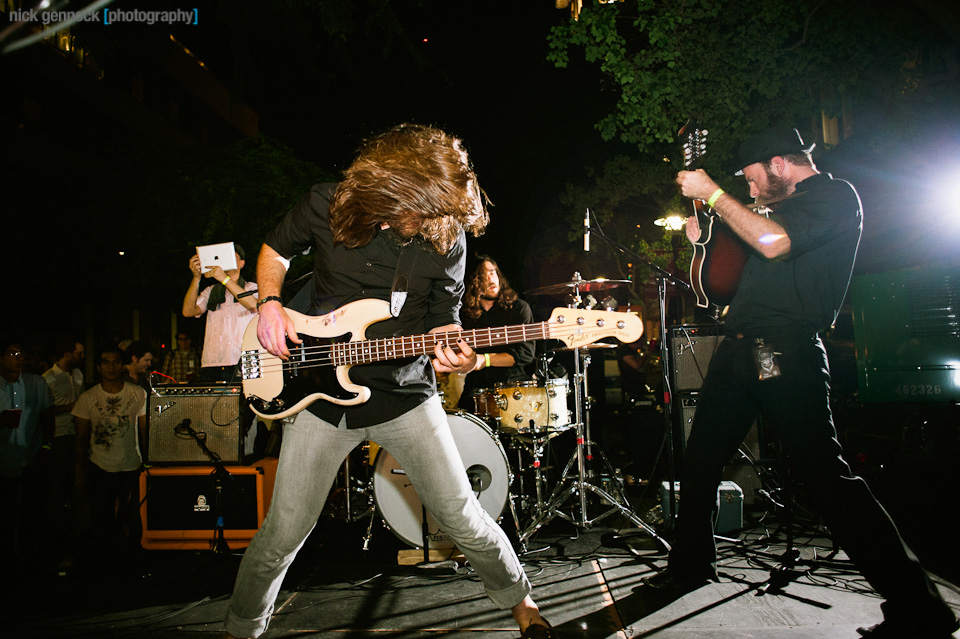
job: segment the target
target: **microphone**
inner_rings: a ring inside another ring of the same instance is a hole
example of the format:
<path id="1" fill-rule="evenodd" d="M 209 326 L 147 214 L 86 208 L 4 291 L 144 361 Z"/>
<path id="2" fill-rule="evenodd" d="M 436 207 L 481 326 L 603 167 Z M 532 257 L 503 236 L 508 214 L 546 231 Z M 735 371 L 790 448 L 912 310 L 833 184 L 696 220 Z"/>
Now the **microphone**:
<path id="1" fill-rule="evenodd" d="M 191 420 L 188 418 L 184 418 L 179 424 L 175 426 L 174 430 L 176 435 L 182 436 L 186 435 L 189 436 L 193 430 L 191 426 Z"/>
<path id="2" fill-rule="evenodd" d="M 490 486 L 492 479 L 492 474 L 488 468 L 481 464 L 475 464 L 467 469 L 468 480 L 474 493 L 478 495 Z"/>
<path id="3" fill-rule="evenodd" d="M 584 223 L 584 227 L 583 248 L 585 252 L 590 252 L 590 212 L 589 208 L 585 211 Z"/>

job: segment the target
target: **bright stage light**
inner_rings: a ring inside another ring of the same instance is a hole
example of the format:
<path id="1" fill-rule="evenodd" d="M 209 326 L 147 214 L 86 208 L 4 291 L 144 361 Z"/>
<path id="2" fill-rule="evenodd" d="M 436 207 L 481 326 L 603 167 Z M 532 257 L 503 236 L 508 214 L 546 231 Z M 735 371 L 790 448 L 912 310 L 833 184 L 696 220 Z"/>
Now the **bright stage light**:
<path id="1" fill-rule="evenodd" d="M 673 215 L 655 220 L 655 224 L 669 230 L 674 231 L 681 230 L 684 226 L 686 222 L 686 218 L 681 216 Z"/>

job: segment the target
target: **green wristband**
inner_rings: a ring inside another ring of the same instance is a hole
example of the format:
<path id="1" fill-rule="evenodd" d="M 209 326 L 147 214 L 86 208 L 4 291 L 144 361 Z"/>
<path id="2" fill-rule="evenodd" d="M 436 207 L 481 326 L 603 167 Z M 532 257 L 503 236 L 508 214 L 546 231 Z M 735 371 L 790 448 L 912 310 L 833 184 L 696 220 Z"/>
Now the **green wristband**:
<path id="1" fill-rule="evenodd" d="M 718 188 L 710 197 L 707 201 L 707 205 L 712 208 L 714 207 L 717 201 L 724 193 L 723 189 Z"/>

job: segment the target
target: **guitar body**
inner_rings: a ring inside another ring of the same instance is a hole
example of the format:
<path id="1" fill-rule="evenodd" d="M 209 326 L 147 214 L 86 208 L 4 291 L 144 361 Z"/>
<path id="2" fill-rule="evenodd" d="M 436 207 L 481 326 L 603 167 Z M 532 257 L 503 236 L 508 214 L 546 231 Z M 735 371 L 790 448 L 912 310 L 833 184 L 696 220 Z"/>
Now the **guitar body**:
<path id="1" fill-rule="evenodd" d="M 696 295 L 698 307 L 707 308 L 712 305 L 723 307 L 731 302 L 738 288 L 741 275 L 749 254 L 747 245 L 702 201 L 694 200 L 693 205 L 701 236 L 693 244 L 693 255 L 689 271 L 691 287 Z M 687 170 L 696 170 L 706 150 L 707 131 L 701 128 L 696 120 L 690 119 L 677 134 L 683 139 L 684 163 Z"/>
<path id="2" fill-rule="evenodd" d="M 254 413 L 267 419 L 281 419 L 293 415 L 314 402 L 321 399 L 342 405 L 356 405 L 367 401 L 370 395 L 369 388 L 351 383 L 349 376 L 350 365 L 336 366 L 313 353 L 325 353 L 333 344 L 366 339 L 365 333 L 368 325 L 390 318 L 389 303 L 383 300 L 366 299 L 353 302 L 323 316 L 309 316 L 286 309 L 303 344 L 297 345 L 288 341 L 291 358 L 285 362 L 263 350 L 257 336 L 257 317 L 247 326 L 242 343 L 241 365 L 244 393 Z"/>
<path id="3" fill-rule="evenodd" d="M 745 243 L 722 222 L 716 216 L 708 214 L 697 218 L 701 225 L 701 239 L 693 244 L 693 253 L 690 269 L 691 286 L 696 296 L 698 307 L 706 308 L 711 305 L 726 306 L 731 302 L 738 289 L 740 279 L 749 254 Z"/>

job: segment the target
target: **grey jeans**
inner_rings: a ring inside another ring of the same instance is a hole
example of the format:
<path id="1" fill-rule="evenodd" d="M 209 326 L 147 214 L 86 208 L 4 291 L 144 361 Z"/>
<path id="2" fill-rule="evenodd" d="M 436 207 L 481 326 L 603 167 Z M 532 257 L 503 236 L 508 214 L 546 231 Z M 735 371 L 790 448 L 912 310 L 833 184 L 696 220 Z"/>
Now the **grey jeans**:
<path id="1" fill-rule="evenodd" d="M 257 637 L 266 630 L 286 571 L 315 525 L 344 458 L 364 440 L 374 441 L 391 452 L 406 473 L 424 504 L 444 531 L 450 536 L 481 578 L 488 596 L 498 608 L 509 609 L 518 604 L 530 593 L 531 587 L 517 556 L 504 532 L 483 509 L 471 489 L 439 398 L 434 396 L 416 408 L 395 419 L 367 428 L 347 429 L 343 422 L 338 428 L 305 411 L 285 427 L 274 492 L 269 512 L 246 552 L 241 563 L 226 619 L 227 632 L 237 637 Z"/>

